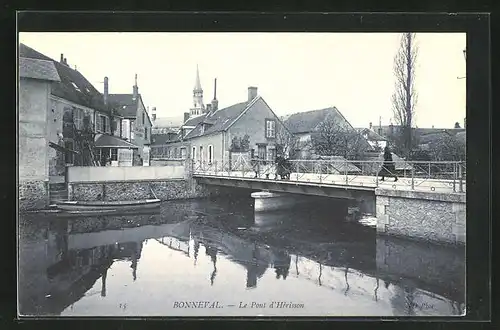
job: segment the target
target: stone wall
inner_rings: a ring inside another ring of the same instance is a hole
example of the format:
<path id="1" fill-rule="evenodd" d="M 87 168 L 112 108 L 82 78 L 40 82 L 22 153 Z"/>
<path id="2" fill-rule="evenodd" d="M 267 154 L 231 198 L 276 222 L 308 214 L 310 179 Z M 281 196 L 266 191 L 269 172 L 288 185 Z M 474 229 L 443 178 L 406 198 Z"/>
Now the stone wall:
<path id="1" fill-rule="evenodd" d="M 424 192 L 387 190 L 378 188 L 376 192 L 377 233 L 400 236 L 423 240 L 447 243 L 452 243 L 465 244 L 466 236 L 466 211 L 465 194 Z"/>
<path id="2" fill-rule="evenodd" d="M 39 209 L 43 209 L 47 207 L 49 202 L 49 197 L 48 193 L 49 189 L 48 185 L 48 181 L 19 181 L 19 211 L 27 211 Z"/>
<path id="3" fill-rule="evenodd" d="M 116 182 L 94 183 L 70 183 L 68 190 L 70 200 L 89 201 L 94 201 L 99 199 L 99 194 L 105 201 L 116 201 L 133 200 L 150 199 L 154 197 L 150 190 L 150 186 L 157 197 L 162 200 L 171 200 L 195 198 L 210 197 L 217 195 L 219 192 L 218 188 L 197 184 L 195 180 L 171 180 L 167 181 L 141 182 Z"/>

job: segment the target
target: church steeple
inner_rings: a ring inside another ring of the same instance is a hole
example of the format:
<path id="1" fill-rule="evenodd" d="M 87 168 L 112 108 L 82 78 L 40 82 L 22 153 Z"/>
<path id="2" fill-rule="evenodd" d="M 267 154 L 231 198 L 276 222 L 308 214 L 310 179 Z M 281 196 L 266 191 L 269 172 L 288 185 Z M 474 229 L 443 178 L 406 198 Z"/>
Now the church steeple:
<path id="1" fill-rule="evenodd" d="M 201 85 L 198 66 L 197 64 L 196 76 L 195 85 L 193 91 L 193 108 L 190 109 L 190 117 L 201 115 L 204 113 L 203 92 Z"/>
<path id="2" fill-rule="evenodd" d="M 197 64 L 196 77 L 195 85 L 193 91 L 199 91 L 203 92 L 201 85 L 199 74 L 199 68 Z"/>

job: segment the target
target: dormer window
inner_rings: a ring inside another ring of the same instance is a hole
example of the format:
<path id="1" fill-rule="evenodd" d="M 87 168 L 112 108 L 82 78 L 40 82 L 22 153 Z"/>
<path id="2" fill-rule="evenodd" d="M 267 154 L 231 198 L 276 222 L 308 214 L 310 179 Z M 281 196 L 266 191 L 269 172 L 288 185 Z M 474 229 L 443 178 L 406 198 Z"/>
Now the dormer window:
<path id="1" fill-rule="evenodd" d="M 73 86 L 75 89 L 76 90 L 79 92 L 81 92 L 80 88 L 73 82 L 71 82 Z"/>
<path id="2" fill-rule="evenodd" d="M 201 124 L 201 134 L 204 134 L 205 130 L 205 124 Z"/>

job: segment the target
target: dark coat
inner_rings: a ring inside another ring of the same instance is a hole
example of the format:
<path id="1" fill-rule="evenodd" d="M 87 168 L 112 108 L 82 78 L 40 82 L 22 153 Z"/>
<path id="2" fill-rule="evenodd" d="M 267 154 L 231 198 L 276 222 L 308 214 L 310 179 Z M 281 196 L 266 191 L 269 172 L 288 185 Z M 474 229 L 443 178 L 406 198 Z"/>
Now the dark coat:
<path id="1" fill-rule="evenodd" d="M 386 150 L 384 153 L 384 162 L 382 167 L 379 173 L 380 176 L 384 176 L 395 175 L 395 165 L 393 161 L 392 154 L 391 152 Z"/>

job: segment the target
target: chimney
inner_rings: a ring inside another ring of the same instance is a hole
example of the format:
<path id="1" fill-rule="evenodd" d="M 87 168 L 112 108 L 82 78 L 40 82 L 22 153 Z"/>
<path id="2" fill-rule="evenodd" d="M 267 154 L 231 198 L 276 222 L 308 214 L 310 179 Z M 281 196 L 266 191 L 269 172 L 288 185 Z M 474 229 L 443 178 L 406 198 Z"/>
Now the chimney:
<path id="1" fill-rule="evenodd" d="M 109 93 L 108 86 L 108 77 L 104 77 L 104 95 L 103 93 L 104 100 L 104 104 L 107 105 L 108 103 L 108 97 Z"/>
<path id="2" fill-rule="evenodd" d="M 67 59 L 68 58 L 64 58 L 64 63 L 67 67 L 68 66 Z"/>
<path id="3" fill-rule="evenodd" d="M 214 97 L 211 103 L 211 109 L 214 113 L 215 112 L 218 110 L 218 101 L 216 97 L 217 85 L 217 78 L 215 78 L 214 85 Z"/>
<path id="4" fill-rule="evenodd" d="M 63 64 L 64 64 L 64 56 L 62 52 L 60 58 L 60 63 Z"/>
<path id="5" fill-rule="evenodd" d="M 211 104 L 207 104 L 206 107 L 206 113 L 210 113 L 212 110 L 212 105 Z"/>
<path id="6" fill-rule="evenodd" d="M 212 99 L 216 100 L 217 98 L 216 99 L 217 84 L 217 78 L 215 78 L 214 81 L 214 98 Z"/>
<path id="7" fill-rule="evenodd" d="M 248 102 L 250 102 L 255 98 L 257 97 L 257 87 L 248 87 Z"/>
<path id="8" fill-rule="evenodd" d="M 156 119 L 156 107 L 153 107 L 152 110 L 152 121 L 154 122 Z"/>
<path id="9" fill-rule="evenodd" d="M 369 129 L 372 130 L 372 122 L 370 122 L 369 125 Z"/>
<path id="10" fill-rule="evenodd" d="M 138 93 L 137 78 L 137 74 L 135 74 L 135 83 L 133 87 L 133 98 L 135 101 L 138 97 Z"/>
<path id="11" fill-rule="evenodd" d="M 185 112 L 184 115 L 184 123 L 189 119 L 190 113 L 189 112 Z"/>

